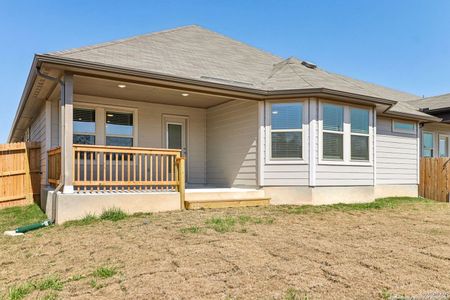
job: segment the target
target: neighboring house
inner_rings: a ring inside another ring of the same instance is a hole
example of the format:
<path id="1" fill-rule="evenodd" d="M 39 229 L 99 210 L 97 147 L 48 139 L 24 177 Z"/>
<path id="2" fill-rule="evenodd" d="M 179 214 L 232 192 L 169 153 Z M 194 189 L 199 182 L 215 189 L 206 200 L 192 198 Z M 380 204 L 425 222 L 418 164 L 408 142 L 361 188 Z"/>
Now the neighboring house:
<path id="1" fill-rule="evenodd" d="M 422 157 L 448 157 L 450 152 L 450 94 L 443 95 L 410 101 L 408 103 L 421 111 L 442 119 L 441 122 L 427 122 L 423 123 L 421 128 L 422 134 L 421 138 L 422 142 Z"/>
<path id="2" fill-rule="evenodd" d="M 270 196 L 272 204 L 316 204 L 371 201 L 378 197 L 395 196 L 417 196 L 420 151 L 419 124 L 441 121 L 436 117 L 419 111 L 406 101 L 419 100 L 417 96 L 328 72 L 311 63 L 294 58 L 284 59 L 197 26 L 188 26 L 92 46 L 35 56 L 9 138 L 10 142 L 28 139 L 42 142 L 42 199 L 48 199 L 42 205 L 60 222 L 116 205 L 130 211 L 155 211 L 180 209 L 179 203 L 181 156 L 186 156 L 186 200 L 259 200 Z"/>

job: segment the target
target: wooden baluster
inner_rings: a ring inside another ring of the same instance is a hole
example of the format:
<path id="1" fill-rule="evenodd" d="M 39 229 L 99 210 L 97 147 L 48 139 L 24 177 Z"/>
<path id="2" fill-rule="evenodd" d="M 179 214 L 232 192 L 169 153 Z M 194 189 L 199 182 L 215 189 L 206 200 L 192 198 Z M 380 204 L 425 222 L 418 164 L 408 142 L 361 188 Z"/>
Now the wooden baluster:
<path id="1" fill-rule="evenodd" d="M 100 178 L 100 152 L 96 152 L 96 156 L 97 172 L 96 176 L 97 192 L 98 192 L 100 188 L 99 186 Z"/>
<path id="2" fill-rule="evenodd" d="M 130 164 L 130 155 L 128 152 L 127 156 L 128 162 L 127 169 L 128 171 L 127 176 L 127 180 L 128 182 L 131 181 Z M 129 188 L 129 186 L 127 186 L 127 191 Z"/>
<path id="3" fill-rule="evenodd" d="M 169 165 L 168 167 L 169 160 L 169 156 L 167 155 L 166 154 L 165 159 L 166 162 L 165 167 L 166 171 L 165 169 L 166 178 L 165 176 L 166 185 L 165 188 L 167 192 L 169 188 L 169 185 L 167 185 L 167 181 L 169 181 Z"/>
<path id="4" fill-rule="evenodd" d="M 150 175 L 149 173 L 150 177 L 150 182 L 154 181 L 153 180 L 153 156 L 155 155 L 151 154 L 150 155 L 149 157 L 150 161 L 150 171 L 149 169 Z M 150 191 L 154 190 L 153 189 L 153 184 L 150 184 Z"/>
<path id="5" fill-rule="evenodd" d="M 107 173 L 106 174 L 107 163 L 106 156 L 106 152 L 103 152 L 103 182 L 105 185 L 107 177 L 106 175 Z M 104 186 L 103 189 L 104 190 L 106 190 Z"/>
<path id="6" fill-rule="evenodd" d="M 87 189 L 86 185 L 87 177 L 87 152 L 85 151 L 83 152 L 84 162 L 83 161 L 84 168 L 83 172 L 84 174 L 83 181 L 85 182 L 84 186 L 84 190 L 86 193 L 86 187 Z"/>
<path id="7" fill-rule="evenodd" d="M 147 181 L 148 177 L 147 176 L 147 170 L 148 172 L 147 165 L 148 156 L 149 155 L 145 154 L 144 159 L 144 169 L 145 167 L 144 179 L 145 183 L 144 190 L 147 191 Z"/>
<path id="8" fill-rule="evenodd" d="M 173 183 L 174 179 L 174 156 L 172 155 L 170 156 L 171 160 L 170 164 L 171 170 L 170 172 L 171 176 L 170 181 L 172 181 Z M 171 185 L 171 189 L 172 191 L 174 187 L 172 186 L 174 185 Z"/>
<path id="9" fill-rule="evenodd" d="M 139 158 L 139 178 L 138 176 L 140 183 L 142 180 L 142 154 L 138 154 Z M 142 190 L 142 186 L 140 184 L 139 186 L 139 190 Z"/>
<path id="10" fill-rule="evenodd" d="M 81 157 L 80 151 L 78 151 L 76 152 L 77 156 L 77 171 L 76 180 L 79 181 L 81 180 L 80 165 L 80 161 L 81 161 L 80 157 Z M 80 190 L 80 186 L 78 186 L 78 191 Z"/>
<path id="11" fill-rule="evenodd" d="M 124 157 L 125 157 L 123 153 L 122 152 L 121 159 L 122 168 L 121 172 L 122 170 L 121 175 L 121 179 L 122 183 L 125 181 L 124 179 L 124 175 L 125 161 Z M 124 185 L 122 184 L 122 193 L 124 190 Z"/>
<path id="12" fill-rule="evenodd" d="M 137 163 L 136 154 L 133 154 L 133 190 L 136 190 L 136 184 L 135 186 L 136 178 L 136 165 Z"/>
<path id="13" fill-rule="evenodd" d="M 109 179 L 110 191 L 111 193 L 113 189 L 112 182 L 113 178 L 112 175 L 113 175 L 112 171 L 113 161 L 112 163 L 113 157 L 113 156 L 111 152 L 109 152 Z"/>
<path id="14" fill-rule="evenodd" d="M 158 168 L 159 160 L 159 155 L 157 154 L 155 154 L 155 178 L 156 176 L 155 181 L 158 182 L 159 180 L 159 166 Z M 159 187 L 156 183 L 156 191 L 160 190 L 159 189 Z"/>
<path id="15" fill-rule="evenodd" d="M 93 182 L 94 170 L 93 172 L 94 158 L 94 152 L 90 152 L 90 190 L 92 193 L 93 189 L 93 185 L 92 187 Z"/>
<path id="16" fill-rule="evenodd" d="M 116 180 L 115 180 L 116 182 L 119 181 L 119 153 L 115 153 L 114 156 L 116 159 Z M 116 191 L 117 191 L 119 187 L 116 184 Z"/>

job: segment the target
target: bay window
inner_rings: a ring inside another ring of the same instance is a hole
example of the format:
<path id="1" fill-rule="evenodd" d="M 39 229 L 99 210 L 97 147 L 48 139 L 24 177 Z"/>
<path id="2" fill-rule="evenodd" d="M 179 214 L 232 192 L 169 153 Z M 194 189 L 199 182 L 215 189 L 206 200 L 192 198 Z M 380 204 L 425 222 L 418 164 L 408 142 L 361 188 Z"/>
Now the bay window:
<path id="1" fill-rule="evenodd" d="M 133 146 L 133 113 L 122 113 L 112 112 L 106 111 L 106 145 L 111 146 L 126 146 L 130 147 Z"/>
<path id="2" fill-rule="evenodd" d="M 96 131 L 95 114 L 95 110 L 91 109 L 85 109 L 75 108 L 73 111 L 73 144 L 83 144 L 94 145 L 96 142 L 96 137 L 95 135 Z"/>
<path id="3" fill-rule="evenodd" d="M 321 124 L 320 131 L 320 161 L 323 163 L 337 163 L 350 164 L 371 163 L 371 132 L 372 120 L 371 109 L 350 105 L 321 102 L 320 109 L 320 118 Z"/>
<path id="4" fill-rule="evenodd" d="M 271 143 L 270 150 L 272 159 L 303 159 L 303 153 L 303 107 L 302 103 L 296 102 L 292 102 L 290 103 L 272 103 L 270 114 L 271 124 L 270 139 Z"/>

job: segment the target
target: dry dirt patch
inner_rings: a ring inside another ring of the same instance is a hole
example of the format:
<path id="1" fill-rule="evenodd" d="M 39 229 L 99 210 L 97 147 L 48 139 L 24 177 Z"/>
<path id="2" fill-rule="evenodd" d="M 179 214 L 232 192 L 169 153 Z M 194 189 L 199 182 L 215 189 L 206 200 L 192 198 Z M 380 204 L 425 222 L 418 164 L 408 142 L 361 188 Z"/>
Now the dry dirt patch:
<path id="1" fill-rule="evenodd" d="M 287 207 L 249 208 L 161 213 L 130 218 L 116 222 L 99 221 L 83 226 L 57 226 L 31 233 L 19 238 L 0 237 L 0 294 L 8 299 L 8 289 L 44 281 L 50 277 L 63 283 L 61 289 L 33 289 L 26 295 L 31 299 L 45 297 L 83 299 L 159 299 L 341 299 L 389 298 L 395 295 L 415 296 L 436 293 L 443 296 L 450 288 L 450 208 L 447 204 L 415 202 L 377 209 L 326 209 L 312 211 Z M 98 276 L 101 267 L 108 276 Z"/>

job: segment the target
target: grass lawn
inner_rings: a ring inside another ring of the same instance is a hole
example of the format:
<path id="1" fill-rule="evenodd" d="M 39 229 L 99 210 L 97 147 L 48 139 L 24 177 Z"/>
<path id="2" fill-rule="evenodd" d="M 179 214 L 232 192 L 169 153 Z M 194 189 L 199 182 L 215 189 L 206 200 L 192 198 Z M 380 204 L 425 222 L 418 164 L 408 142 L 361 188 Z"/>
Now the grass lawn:
<path id="1" fill-rule="evenodd" d="M 128 216 L 117 210 L 107 211 L 101 217 L 88 216 L 82 220 L 31 232 L 21 237 L 0 237 L 0 299 L 64 299 L 69 298 L 136 299 L 162 298 L 177 299 L 398 299 L 398 297 L 419 297 L 437 299 L 448 299 L 450 288 L 450 210 L 448 204 L 413 198 L 389 198 L 366 204 L 318 206 L 279 206 L 142 214 Z M 22 208 L 9 208 L 0 210 L 0 231 L 46 219 L 35 205 Z"/>

